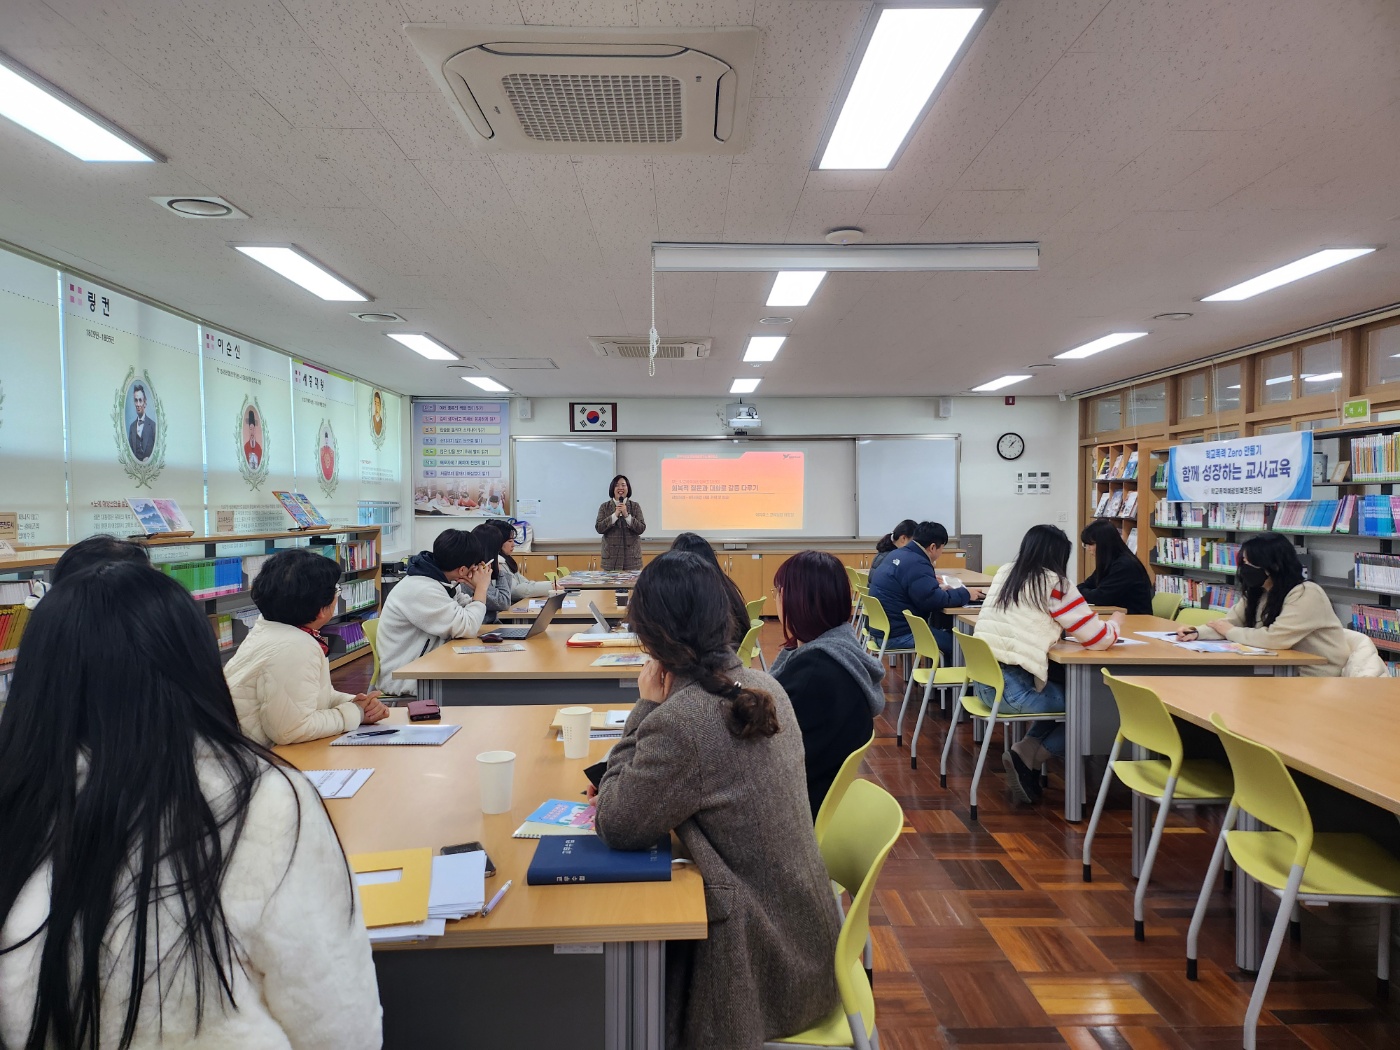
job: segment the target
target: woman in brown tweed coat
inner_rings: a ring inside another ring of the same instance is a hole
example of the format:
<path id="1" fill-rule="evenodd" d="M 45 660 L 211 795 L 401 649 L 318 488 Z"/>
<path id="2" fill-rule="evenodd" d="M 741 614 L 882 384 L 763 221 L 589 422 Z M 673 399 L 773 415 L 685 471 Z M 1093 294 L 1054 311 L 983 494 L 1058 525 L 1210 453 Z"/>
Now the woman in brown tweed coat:
<path id="1" fill-rule="evenodd" d="M 840 921 L 815 839 L 807 796 L 803 741 L 790 701 L 776 681 L 761 671 L 742 668 L 731 649 L 735 610 L 716 567 L 693 553 L 669 552 L 643 570 L 629 604 L 634 629 L 651 658 L 639 679 L 640 698 L 612 752 L 597 792 L 597 832 L 612 848 L 639 849 L 654 843 L 658 835 L 673 829 L 703 876 L 708 923 L 707 939 L 668 943 L 666 963 L 666 1045 L 674 1050 L 757 1050 L 766 1039 L 794 1034 L 826 1016 L 837 1002 L 833 957 Z"/>
<path id="2" fill-rule="evenodd" d="M 618 474 L 609 485 L 610 498 L 600 506 L 595 525 L 596 531 L 602 536 L 601 567 L 604 571 L 634 571 L 642 568 L 641 537 L 647 527 L 640 506 L 631 499 L 630 481 L 624 476 Z"/>

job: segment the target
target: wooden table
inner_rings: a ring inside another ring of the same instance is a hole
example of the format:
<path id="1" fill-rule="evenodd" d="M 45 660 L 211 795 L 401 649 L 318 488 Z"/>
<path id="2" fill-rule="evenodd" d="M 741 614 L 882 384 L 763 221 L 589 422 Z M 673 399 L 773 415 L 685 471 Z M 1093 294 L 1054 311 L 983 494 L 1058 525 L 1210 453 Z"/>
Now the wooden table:
<path id="1" fill-rule="evenodd" d="M 587 624 L 594 622 L 588 603 L 593 602 L 608 620 L 624 620 L 627 614 L 626 605 L 619 606 L 617 602 L 617 592 L 609 590 L 594 590 L 570 595 L 564 599 L 566 604 L 554 617 L 552 623 L 582 622 Z M 527 623 L 535 619 L 539 611 L 539 606 L 531 608 L 531 602 L 544 602 L 545 598 L 523 600 L 498 614 L 501 621 Z M 566 605 L 570 602 L 575 603 L 571 609 Z"/>
<path id="2" fill-rule="evenodd" d="M 595 570 L 571 573 L 567 576 L 560 578 L 557 582 L 567 590 L 632 590 L 635 586 L 635 576 L 620 582 L 612 578 L 613 574 Z"/>
<path id="3" fill-rule="evenodd" d="M 1090 651 L 1072 641 L 1061 641 L 1049 650 L 1049 660 L 1065 668 L 1066 735 L 1064 816 L 1069 823 L 1083 821 L 1086 807 L 1085 759 L 1092 754 L 1108 754 L 1118 727 L 1117 708 L 1098 670 L 1106 666 L 1115 674 L 1239 676 L 1293 674 L 1297 667 L 1326 662 L 1321 657 L 1289 649 L 1262 656 L 1193 652 L 1162 640 L 1136 636 L 1137 631 L 1175 631 L 1182 625 L 1156 616 L 1135 615 L 1124 618 L 1123 637 L 1142 644 L 1119 646 L 1107 651 Z M 978 616 L 970 612 L 957 616 L 959 627 L 975 629 Z"/>
<path id="4" fill-rule="evenodd" d="M 329 739 L 278 748 L 278 753 L 302 769 L 373 767 L 375 771 L 354 798 L 325 803 L 347 854 L 481 841 L 499 872 L 486 883 L 491 894 L 510 879 L 513 885 L 490 915 L 448 923 L 446 936 L 416 945 L 384 947 L 374 953 L 385 1008 L 385 1047 L 502 1046 L 661 1047 L 663 1039 L 663 941 L 705 938 L 707 932 L 702 880 L 691 866 L 678 867 L 669 883 L 528 887 L 525 876 L 537 843 L 510 835 L 543 800 L 578 798 L 586 782 L 581 769 L 604 756 L 612 742 L 592 741 L 588 759 L 567 760 L 550 724 L 556 708 L 518 706 L 444 710 L 443 723 L 464 726 L 442 747 L 329 747 Z M 496 748 L 517 754 L 510 813 L 482 815 L 475 755 Z M 555 945 L 594 946 L 582 954 L 556 954 Z M 389 722 L 404 723 L 407 712 L 393 710 Z"/>
<path id="5" fill-rule="evenodd" d="M 956 577 L 966 587 L 972 589 L 979 589 L 988 587 L 992 581 L 992 577 L 983 573 L 967 570 L 944 570 L 935 568 L 935 572 L 940 576 Z"/>
<path id="6" fill-rule="evenodd" d="M 1400 697 L 1400 683 L 1393 679 L 1361 679 L 1298 677 L 1284 679 L 1175 677 L 1127 677 L 1128 681 L 1153 690 L 1174 715 L 1213 732 L 1210 715 L 1219 712 L 1229 729 L 1276 750 L 1289 767 L 1400 817 L 1400 766 L 1395 762 L 1392 736 L 1386 731 L 1357 732 L 1357 727 L 1387 727 L 1393 724 Z M 1236 960 L 1241 969 L 1257 970 L 1260 962 L 1260 890 L 1256 881 L 1236 871 Z M 1135 864 L 1145 848 L 1153 820 L 1152 807 L 1134 795 L 1133 838 Z"/>
<path id="7" fill-rule="evenodd" d="M 602 705 L 635 702 L 639 667 L 596 667 L 591 664 L 602 654 L 639 653 L 637 646 L 571 648 L 566 645 L 568 638 L 582 630 L 578 624 L 550 625 L 542 634 L 522 642 L 526 650 L 464 654 L 454 653 L 454 646 L 480 644 L 474 639 L 453 640 L 401 669 L 401 676 L 417 680 L 419 699 L 432 699 L 445 706 L 530 705 L 567 706 L 571 704 Z"/>

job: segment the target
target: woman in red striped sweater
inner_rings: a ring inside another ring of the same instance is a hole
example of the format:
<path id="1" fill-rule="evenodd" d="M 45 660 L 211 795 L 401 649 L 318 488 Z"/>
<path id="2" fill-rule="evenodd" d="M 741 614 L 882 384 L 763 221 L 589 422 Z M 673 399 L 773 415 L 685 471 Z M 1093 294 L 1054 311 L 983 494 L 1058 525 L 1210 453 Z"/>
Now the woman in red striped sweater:
<path id="1" fill-rule="evenodd" d="M 1063 665 L 1050 665 L 1047 654 L 1063 633 L 1089 650 L 1109 649 L 1118 640 L 1123 619 L 1121 612 L 1101 621 L 1066 574 L 1072 542 L 1060 528 L 1046 524 L 1032 527 L 1023 539 L 1016 560 L 1001 567 L 990 586 L 974 634 L 987 643 L 1000 664 L 1004 680 L 1001 710 L 1009 713 L 1064 712 Z M 1002 756 L 1014 796 L 1026 803 L 1037 801 L 1041 793 L 1037 769 L 1052 756 L 1063 758 L 1065 749 L 1064 723 L 1047 720 L 1034 722 L 1026 736 Z M 993 690 L 979 684 L 976 692 L 990 705 Z"/>

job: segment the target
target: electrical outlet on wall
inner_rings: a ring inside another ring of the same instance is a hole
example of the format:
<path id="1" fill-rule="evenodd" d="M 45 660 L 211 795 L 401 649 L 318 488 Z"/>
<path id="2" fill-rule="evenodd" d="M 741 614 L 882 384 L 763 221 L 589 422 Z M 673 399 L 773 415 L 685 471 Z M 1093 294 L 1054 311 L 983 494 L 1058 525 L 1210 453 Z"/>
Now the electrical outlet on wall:
<path id="1" fill-rule="evenodd" d="M 1057 516 L 1057 524 L 1068 524 L 1068 516 L 1067 512 L 1061 511 Z"/>

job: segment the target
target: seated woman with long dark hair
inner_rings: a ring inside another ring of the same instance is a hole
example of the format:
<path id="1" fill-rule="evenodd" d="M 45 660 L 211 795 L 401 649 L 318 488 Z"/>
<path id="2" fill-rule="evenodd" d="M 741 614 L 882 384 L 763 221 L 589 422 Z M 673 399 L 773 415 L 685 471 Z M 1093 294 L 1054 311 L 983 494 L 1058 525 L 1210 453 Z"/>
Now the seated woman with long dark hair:
<path id="1" fill-rule="evenodd" d="M 370 1050 L 381 1045 L 380 1007 L 368 940 L 344 855 L 318 794 L 306 779 L 241 732 L 207 618 L 177 581 L 137 563 L 103 565 L 64 578 L 35 610 L 24 635 L 0 732 L 0 1046 L 11 1048 L 262 1047 Z"/>
<path id="2" fill-rule="evenodd" d="M 884 711 L 885 700 L 881 685 L 884 674 L 883 664 L 865 650 L 850 624 L 851 589 L 843 564 L 829 553 L 809 549 L 792 556 L 779 567 L 774 578 L 779 620 L 786 640 L 770 671 L 789 696 L 803 736 L 809 803 L 814 818 L 840 768 L 849 755 L 870 740 L 874 717 Z"/>
<path id="3" fill-rule="evenodd" d="M 1297 551 L 1287 537 L 1279 533 L 1263 533 L 1250 538 L 1241 545 L 1237 579 L 1244 596 L 1224 616 L 1199 628 L 1184 628 L 1178 632 L 1179 639 L 1224 639 L 1266 649 L 1295 649 L 1324 657 L 1328 663 L 1296 668 L 1299 676 L 1341 676 L 1350 652 L 1344 630 L 1323 587 L 1305 579 Z"/>
<path id="4" fill-rule="evenodd" d="M 733 609 L 723 576 L 698 555 L 672 551 L 643 569 L 629 602 L 632 625 L 650 659 L 639 679 L 640 698 L 612 751 L 597 793 L 597 832 L 609 846 L 642 850 L 673 829 L 704 877 L 708 938 L 667 944 L 665 1013 L 668 1047 L 755 1050 L 767 1039 L 797 1032 L 825 1016 L 837 1000 L 833 962 L 839 919 L 812 831 L 800 729 L 783 689 L 767 673 L 742 667 L 731 648 Z"/>
<path id="5" fill-rule="evenodd" d="M 905 519 L 900 522 L 887 534 L 878 540 L 876 546 L 876 553 L 869 567 L 872 572 L 890 554 L 906 545 L 912 537 L 917 527 L 918 523 L 912 519 Z"/>
<path id="6" fill-rule="evenodd" d="M 1080 540 L 1083 545 L 1093 547 L 1095 552 L 1095 570 L 1078 587 L 1085 600 L 1092 605 L 1118 606 L 1124 608 L 1127 615 L 1151 615 L 1152 609 L 1153 587 L 1146 569 L 1124 540 L 1116 523 L 1107 519 L 1097 519 L 1088 524 L 1081 533 Z"/>

